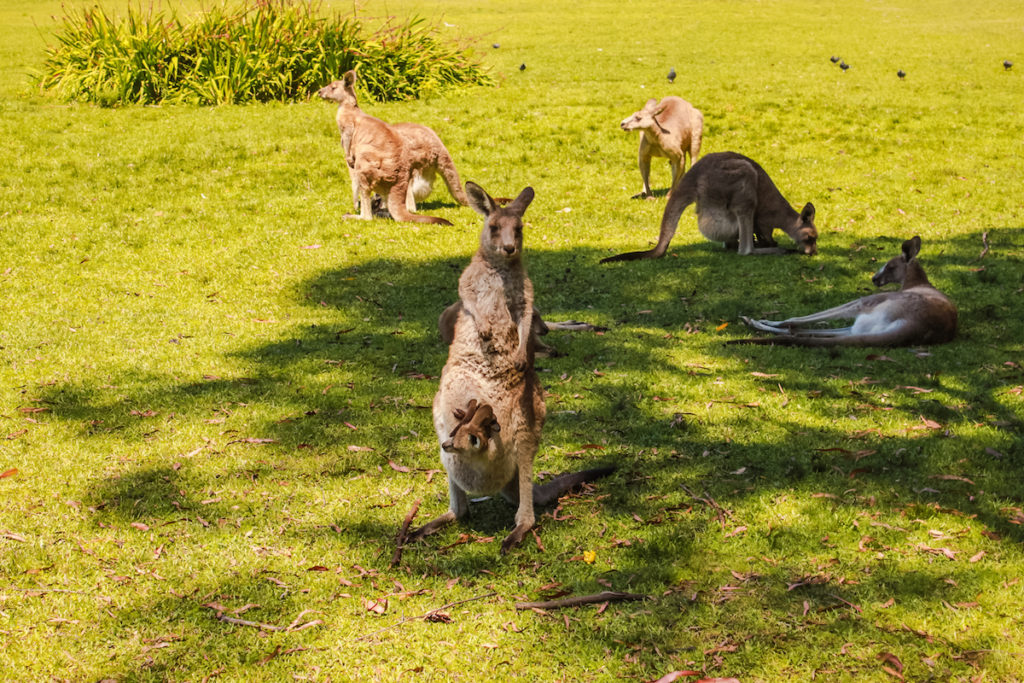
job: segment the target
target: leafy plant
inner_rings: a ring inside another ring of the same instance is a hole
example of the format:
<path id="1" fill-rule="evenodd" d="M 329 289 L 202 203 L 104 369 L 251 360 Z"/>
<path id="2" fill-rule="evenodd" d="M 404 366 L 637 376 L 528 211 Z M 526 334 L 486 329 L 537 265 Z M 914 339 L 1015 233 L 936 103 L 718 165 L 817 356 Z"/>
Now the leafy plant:
<path id="1" fill-rule="evenodd" d="M 371 32 L 354 16 L 324 15 L 319 4 L 308 0 L 247 0 L 238 6 L 217 5 L 188 20 L 182 19 L 176 10 L 130 6 L 121 18 L 98 6 L 66 8 L 55 44 L 46 49 L 47 59 L 37 80 L 41 88 L 66 101 L 86 101 L 105 105 L 175 103 L 210 105 L 262 101 L 293 101 L 306 99 L 312 91 L 354 68 L 359 70 L 364 90 L 376 101 L 416 99 L 424 93 L 473 84 L 487 85 L 492 82 L 468 50 L 438 38 L 436 27 L 415 15 L 403 22 L 392 18 Z"/>

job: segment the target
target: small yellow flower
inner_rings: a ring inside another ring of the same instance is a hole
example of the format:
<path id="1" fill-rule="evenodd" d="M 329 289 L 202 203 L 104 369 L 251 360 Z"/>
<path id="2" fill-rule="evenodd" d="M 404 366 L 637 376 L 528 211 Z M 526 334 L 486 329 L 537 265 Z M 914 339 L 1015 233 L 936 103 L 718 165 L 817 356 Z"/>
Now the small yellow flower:
<path id="1" fill-rule="evenodd" d="M 593 564 L 596 560 L 596 552 L 587 550 L 583 552 L 583 560 L 588 564 Z"/>

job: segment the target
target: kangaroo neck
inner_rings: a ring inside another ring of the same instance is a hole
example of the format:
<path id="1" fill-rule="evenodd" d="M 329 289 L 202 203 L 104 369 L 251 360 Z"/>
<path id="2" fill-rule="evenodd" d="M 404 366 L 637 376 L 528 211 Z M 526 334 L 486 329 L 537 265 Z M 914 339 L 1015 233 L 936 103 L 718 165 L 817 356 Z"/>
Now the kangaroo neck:
<path id="1" fill-rule="evenodd" d="M 926 286 L 927 287 L 933 287 L 926 275 L 922 266 L 914 259 L 908 263 L 907 268 L 901 289 L 905 290 L 914 287 Z"/>

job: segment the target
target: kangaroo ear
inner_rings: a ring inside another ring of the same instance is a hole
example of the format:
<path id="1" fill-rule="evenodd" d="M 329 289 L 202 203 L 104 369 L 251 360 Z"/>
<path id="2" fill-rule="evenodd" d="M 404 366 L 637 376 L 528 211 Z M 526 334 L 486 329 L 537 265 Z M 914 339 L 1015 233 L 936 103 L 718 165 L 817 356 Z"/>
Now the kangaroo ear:
<path id="1" fill-rule="evenodd" d="M 354 87 L 356 80 L 356 74 L 355 70 L 348 70 L 343 76 L 343 80 L 346 86 Z"/>
<path id="2" fill-rule="evenodd" d="M 904 257 L 907 262 L 916 257 L 920 250 L 921 240 L 919 236 L 914 236 L 914 237 L 904 242 L 902 246 L 902 250 Z"/>
<path id="3" fill-rule="evenodd" d="M 532 187 L 526 187 L 521 192 L 506 208 L 509 211 L 520 217 L 523 215 L 534 198 L 535 194 Z"/>
<path id="4" fill-rule="evenodd" d="M 815 215 L 815 208 L 812 203 L 808 202 L 803 208 L 801 212 L 800 216 L 803 222 L 808 223 L 812 223 Z"/>
<path id="5" fill-rule="evenodd" d="M 653 111 L 652 116 L 658 116 L 667 108 L 668 104 L 667 102 L 663 103 L 659 106 Z"/>
<path id="6" fill-rule="evenodd" d="M 470 181 L 467 181 L 465 187 L 466 192 L 471 208 L 486 218 L 498 209 L 498 205 L 488 193 L 480 186 Z"/>
<path id="7" fill-rule="evenodd" d="M 493 432 L 496 433 L 501 431 L 500 425 L 496 419 L 497 418 L 492 418 L 489 425 L 489 429 Z"/>
<path id="8" fill-rule="evenodd" d="M 658 100 L 654 98 L 650 98 L 644 105 L 643 110 L 652 110 L 658 105 Z"/>

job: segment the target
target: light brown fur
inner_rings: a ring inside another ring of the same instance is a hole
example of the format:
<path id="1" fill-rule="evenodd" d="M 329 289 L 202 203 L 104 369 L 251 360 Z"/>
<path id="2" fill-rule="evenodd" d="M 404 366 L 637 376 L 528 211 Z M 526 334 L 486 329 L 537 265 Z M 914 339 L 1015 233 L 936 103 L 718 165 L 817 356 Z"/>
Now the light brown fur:
<path id="1" fill-rule="evenodd" d="M 412 177 L 407 195 L 406 208 L 411 212 L 416 212 L 416 202 L 426 199 L 431 193 L 438 173 L 440 173 L 453 199 L 463 206 L 468 206 L 468 201 L 452 158 L 437 134 L 427 126 L 414 123 L 398 123 L 393 125 L 405 142 L 407 154 L 414 160 Z"/>
<path id="2" fill-rule="evenodd" d="M 546 416 L 544 393 L 533 368 L 533 348 L 530 342 L 533 319 L 533 289 L 522 263 L 522 215 L 533 198 L 533 189 L 527 188 L 504 209 L 481 188 L 471 182 L 466 185 L 471 207 L 486 217 L 478 250 L 460 279 L 459 291 L 462 302 L 454 327 L 454 336 L 433 405 L 434 426 L 441 446 L 441 459 L 448 476 L 450 510 L 417 530 L 409 537 L 415 541 L 468 514 L 468 496 L 499 493 L 518 506 L 514 528 L 501 545 L 502 554 L 520 542 L 535 523 L 534 502 L 543 505 L 578 483 L 611 471 L 601 470 L 565 475 L 539 488 L 533 485 L 533 462 Z M 460 447 L 457 438 L 467 416 L 476 405 L 476 414 L 487 407 L 499 428 L 490 430 L 485 447 Z"/>
<path id="3" fill-rule="evenodd" d="M 648 100 L 643 108 L 621 122 L 621 130 L 640 130 L 638 161 L 643 183 L 642 192 L 635 197 L 650 197 L 652 193 L 649 182 L 651 157 L 663 157 L 669 160 L 672 173 L 672 187 L 686 170 L 686 155 L 691 165 L 697 160 L 701 146 L 703 129 L 703 114 L 680 97 L 668 96 L 659 101 L 653 98 Z"/>
<path id="4" fill-rule="evenodd" d="M 902 244 L 902 254 L 888 261 L 871 279 L 879 287 L 892 283 L 900 283 L 901 290 L 870 295 L 821 312 L 780 321 L 758 320 L 742 317 L 743 321 L 752 328 L 772 333 L 772 337 L 736 340 L 731 343 L 780 344 L 811 346 L 903 346 L 944 343 L 952 340 L 957 333 L 958 313 L 955 304 L 944 294 L 932 286 L 916 258 L 922 241 L 916 236 Z M 853 325 L 843 328 L 803 328 L 816 323 L 834 319 L 853 319 Z"/>
<path id="5" fill-rule="evenodd" d="M 386 199 L 387 208 L 392 217 L 401 221 L 452 225 L 443 218 L 415 214 L 407 209 L 411 181 L 417 173 L 421 175 L 428 166 L 428 160 L 416 157 L 411 153 L 401 132 L 383 121 L 365 113 L 359 107 L 355 92 L 356 73 L 348 70 L 342 78 L 320 89 L 319 94 L 322 98 L 339 103 L 336 118 L 351 180 L 353 201 L 359 208 L 359 218 L 369 220 L 373 218 L 371 195 L 376 192 Z"/>

